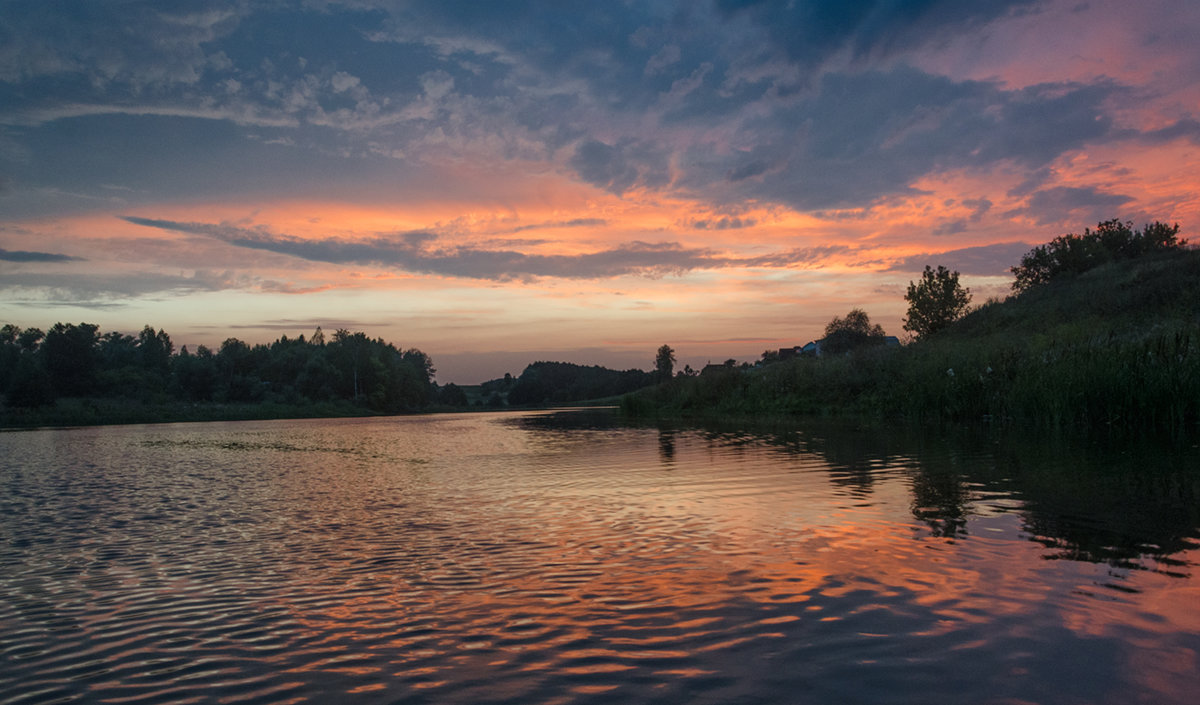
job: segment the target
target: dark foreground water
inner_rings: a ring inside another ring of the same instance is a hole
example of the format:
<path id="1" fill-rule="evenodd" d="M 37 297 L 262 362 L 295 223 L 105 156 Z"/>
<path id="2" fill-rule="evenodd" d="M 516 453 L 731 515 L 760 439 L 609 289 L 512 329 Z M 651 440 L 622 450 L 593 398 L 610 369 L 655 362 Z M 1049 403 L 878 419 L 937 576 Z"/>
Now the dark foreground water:
<path id="1" fill-rule="evenodd" d="M 436 416 L 363 420 L 251 422 L 0 433 L 0 702 L 701 703 L 1196 703 L 1200 697 L 1200 465 L 1195 449 L 1079 447 L 796 425 L 767 430 L 622 427 L 602 411 Z"/>

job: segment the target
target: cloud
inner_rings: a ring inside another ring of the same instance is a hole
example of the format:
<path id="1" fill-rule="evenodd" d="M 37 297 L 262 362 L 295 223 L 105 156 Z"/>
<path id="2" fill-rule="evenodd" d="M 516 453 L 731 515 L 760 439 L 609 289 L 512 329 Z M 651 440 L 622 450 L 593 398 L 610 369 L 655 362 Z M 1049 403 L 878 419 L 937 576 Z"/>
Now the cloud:
<path id="1" fill-rule="evenodd" d="M 757 224 L 757 220 L 753 218 L 746 218 L 725 216 L 715 219 L 702 219 L 690 221 L 687 225 L 691 228 L 699 230 L 722 230 L 739 229 L 752 227 Z"/>
<path id="2" fill-rule="evenodd" d="M 978 199 L 963 199 L 962 205 L 971 208 L 972 212 L 967 218 L 948 221 L 934 228 L 932 234 L 936 236 L 952 235 L 966 231 L 971 224 L 980 222 L 985 214 L 992 208 L 993 202 L 985 198 Z"/>
<path id="3" fill-rule="evenodd" d="M 243 12 L 235 3 L 201 2 L 178 7 L 128 3 L 100 8 L 87 3 L 60 5 L 51 10 L 36 4 L 23 8 L 19 6 L 6 8 L 5 29 L 0 36 L 0 80 L 11 82 L 38 80 L 42 78 L 81 75 L 94 87 L 124 86 L 135 90 L 150 90 L 172 84 L 195 85 L 210 66 L 224 66 L 230 59 L 219 52 L 207 52 L 205 46 L 234 28 Z"/>
<path id="4" fill-rule="evenodd" d="M 1080 221 L 1087 223 L 1103 221 L 1117 216 L 1119 208 L 1135 201 L 1132 197 L 1120 194 L 1108 193 L 1092 187 L 1078 187 L 1056 186 L 1033 192 L 1027 200 L 1026 205 L 1014 212 L 1032 217 L 1037 222 L 1044 225 L 1060 223 L 1067 220 Z"/>
<path id="5" fill-rule="evenodd" d="M 826 245 L 806 248 L 797 248 L 777 253 L 739 260 L 738 264 L 742 266 L 773 268 L 787 267 L 800 264 L 816 266 L 834 255 L 851 253 L 854 249 L 843 245 Z"/>
<path id="6" fill-rule="evenodd" d="M 661 185 L 667 180 L 665 158 L 653 147 L 645 143 L 630 143 L 614 146 L 595 140 L 586 140 L 579 144 L 569 163 L 583 180 L 619 196 L 636 185 Z"/>
<path id="7" fill-rule="evenodd" d="M 254 285 L 252 278 L 230 272 L 195 271 L 192 276 L 168 275 L 150 272 L 133 275 L 101 274 L 72 274 L 22 273 L 6 274 L 0 284 L 0 290 L 22 293 L 26 297 L 22 305 L 46 305 L 105 306 L 114 305 L 113 300 L 168 294 L 173 295 L 247 288 Z"/>
<path id="8" fill-rule="evenodd" d="M 610 221 L 600 218 L 576 218 L 567 220 L 541 222 L 514 227 L 506 232 L 514 233 L 537 229 L 556 228 L 599 227 L 607 226 Z"/>
<path id="9" fill-rule="evenodd" d="M 696 270 L 735 267 L 787 267 L 797 265 L 814 266 L 830 256 L 849 251 L 845 246 L 823 246 L 797 249 L 756 257 L 732 257 L 708 249 L 688 248 L 673 242 L 650 243 L 635 241 L 590 253 L 574 255 L 551 255 L 529 254 L 507 249 L 486 249 L 470 246 L 438 246 L 437 235 L 423 231 L 389 234 L 351 240 L 339 239 L 315 240 L 274 233 L 265 228 L 246 228 L 225 224 L 190 223 L 121 215 L 123 220 L 136 225 L 183 233 L 208 236 L 238 247 L 268 251 L 318 262 L 392 267 L 411 272 L 500 281 L 532 277 L 550 277 L 574 279 L 594 279 L 633 275 L 653 277 Z"/>
<path id="10" fill-rule="evenodd" d="M 99 181 L 108 167 L 150 174 L 163 165 L 143 163 L 162 149 L 120 149 L 121 126 L 143 127 L 185 118 L 230 129 L 205 131 L 213 141 L 170 148 L 178 178 L 126 179 L 147 191 L 141 204 L 177 196 L 174 187 L 192 194 L 242 194 L 246 180 L 309 196 L 321 190 L 293 165 L 311 161 L 313 175 L 334 170 L 346 193 L 378 188 L 382 180 L 421 179 L 427 166 L 527 159 L 622 197 L 644 189 L 704 201 L 710 208 L 751 201 L 808 211 L 869 206 L 883 199 L 910 194 L 923 176 L 961 169 L 1013 168 L 1037 175 L 1065 154 L 1114 140 L 1157 142 L 1200 138 L 1200 123 L 1193 115 L 1176 115 L 1174 123 L 1142 132 L 1114 126 L 1114 106 L 1130 106 L 1133 90 L 1106 78 L 1088 83 L 1062 80 L 1010 89 L 1003 80 L 964 81 L 917 68 L 923 53 L 953 37 L 986 33 L 991 23 L 1043 9 L 1037 0 L 800 1 L 715 0 L 711 3 L 448 3 L 432 0 L 393 3 L 308 1 L 268 10 L 257 4 L 197 1 L 173 10 L 126 2 L 101 11 L 80 3 L 60 12 L 34 11 L 35 3 L 13 8 L 0 42 L 0 122 L 29 127 L 14 138 L 30 151 L 21 182 Z M 944 234 L 963 231 L 972 221 L 943 223 Z M 268 144 L 271 173 L 259 175 Z M 104 160 L 85 156 L 94 145 Z"/>
<path id="11" fill-rule="evenodd" d="M 738 124 L 747 149 L 718 154 L 702 143 L 685 144 L 678 159 L 677 185 L 713 203 L 734 203 L 751 199 L 787 205 L 800 210 L 860 207 L 888 197 L 913 194 L 913 185 L 926 175 L 959 169 L 986 169 L 1002 164 L 1035 171 L 1048 165 L 1062 155 L 1117 134 L 1105 110 L 1107 102 L 1125 93 L 1121 87 L 1107 83 L 1090 85 L 1065 83 L 1009 90 L 994 82 L 955 80 L 899 65 L 885 71 L 827 72 L 813 89 L 794 99 L 763 103 L 759 115 Z"/>
<path id="12" fill-rule="evenodd" d="M 923 253 L 898 260 L 888 267 L 888 271 L 912 272 L 922 272 L 925 266 L 936 267 L 940 265 L 967 275 L 990 276 L 1007 275 L 1011 267 L 1019 264 L 1022 256 L 1033 246 L 1022 242 L 1015 242 L 965 248 L 945 251 L 938 253 Z"/>
<path id="13" fill-rule="evenodd" d="M 1187 118 L 1175 122 L 1170 125 L 1154 130 L 1147 131 L 1140 136 L 1149 143 L 1161 143 L 1170 142 L 1181 138 L 1185 138 L 1196 144 L 1200 144 L 1200 121 L 1192 118 Z"/>
<path id="14" fill-rule="evenodd" d="M 80 261 L 84 261 L 82 258 L 61 254 L 37 252 L 33 251 L 11 251 L 0 248 L 0 261 L 31 263 L 50 263 Z"/>

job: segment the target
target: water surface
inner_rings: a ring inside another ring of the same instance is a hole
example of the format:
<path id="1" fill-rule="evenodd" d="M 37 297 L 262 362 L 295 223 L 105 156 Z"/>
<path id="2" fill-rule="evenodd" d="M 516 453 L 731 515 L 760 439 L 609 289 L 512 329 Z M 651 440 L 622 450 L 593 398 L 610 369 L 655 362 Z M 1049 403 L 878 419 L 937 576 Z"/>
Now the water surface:
<path id="1" fill-rule="evenodd" d="M 755 703 L 759 702 L 1192 703 L 1200 687 L 1200 479 L 1195 448 L 1066 446 L 796 424 L 769 429 L 623 426 L 605 411 L 582 411 L 118 427 L 0 433 L 0 702 Z"/>

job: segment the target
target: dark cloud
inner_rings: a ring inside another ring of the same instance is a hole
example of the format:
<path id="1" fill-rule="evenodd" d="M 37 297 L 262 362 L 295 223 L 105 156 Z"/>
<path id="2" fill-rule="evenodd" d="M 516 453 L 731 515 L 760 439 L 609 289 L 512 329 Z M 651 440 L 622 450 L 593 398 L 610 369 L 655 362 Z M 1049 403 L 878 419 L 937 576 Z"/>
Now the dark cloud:
<path id="1" fill-rule="evenodd" d="M 569 163 L 583 180 L 605 190 L 620 195 L 635 186 L 659 187 L 669 180 L 666 155 L 660 148 L 645 142 L 633 141 L 614 146 L 595 140 L 587 140 L 579 144 Z"/>
<path id="2" fill-rule="evenodd" d="M 61 254 L 37 252 L 33 251 L 11 251 L 0 248 L 0 261 L 18 262 L 27 263 L 50 263 L 80 261 L 84 261 L 82 258 Z"/>
<path id="3" fill-rule="evenodd" d="M 911 185 L 927 174 L 958 168 L 984 168 L 1000 162 L 1016 163 L 1032 169 L 1040 169 L 1066 152 L 1107 136 L 1113 127 L 1103 110 L 1104 102 L 1124 91 L 1113 84 L 1039 86 L 1013 91 L 990 82 L 956 81 L 905 66 L 885 71 L 825 74 L 818 88 L 803 99 L 780 104 L 771 111 L 744 124 L 754 146 L 747 152 L 716 158 L 710 150 L 691 147 L 680 161 L 680 185 L 715 202 L 735 202 L 754 198 L 808 210 L 862 206 L 885 197 L 911 193 Z M 744 178 L 753 173 L 763 178 Z"/>
<path id="4" fill-rule="evenodd" d="M 607 219 L 597 218 L 578 218 L 562 221 L 550 221 L 519 226 L 507 231 L 513 233 L 521 232 L 530 230 L 550 228 L 602 227 L 608 224 Z"/>
<path id="5" fill-rule="evenodd" d="M 730 217 L 725 216 L 720 218 L 694 220 L 687 224 L 689 228 L 700 230 L 726 230 L 748 228 L 757 225 L 757 220 L 753 218 Z"/>
<path id="6" fill-rule="evenodd" d="M 951 169 L 1014 165 L 1035 175 L 1065 153 L 1116 138 L 1200 140 L 1200 125 L 1193 116 L 1145 133 L 1114 129 L 1110 107 L 1130 92 L 1113 82 L 1047 84 L 1011 89 L 999 82 L 954 80 L 914 68 L 919 51 L 1016 13 L 1037 11 L 1038 0 L 863 0 L 728 0 L 650 3 L 560 2 L 453 3 L 436 0 L 382 3 L 353 0 L 268 3 L 196 1 L 163 7 L 144 2 L 9 5 L 0 33 L 0 125 L 21 125 L 12 137 L 24 157 L 10 160 L 0 151 L 0 168 L 22 186 L 22 216 L 62 210 L 60 191 L 112 199 L 99 184 L 121 183 L 124 209 L 179 198 L 245 193 L 356 199 L 376 198 L 429 181 L 427 169 L 463 156 L 563 163 L 582 181 L 620 196 L 635 189 L 672 190 L 719 205 L 750 200 L 808 210 L 868 206 L 880 199 L 907 194 L 923 176 Z M 968 223 L 945 223 L 948 233 Z"/>
<path id="7" fill-rule="evenodd" d="M 932 235 L 939 236 L 956 234 L 967 231 L 971 224 L 978 223 L 994 204 L 984 197 L 979 199 L 963 199 L 962 204 L 972 209 L 971 213 L 967 218 L 953 220 L 943 223 L 935 228 Z"/>
<path id="8" fill-rule="evenodd" d="M 121 216 L 129 223 L 171 231 L 208 236 L 236 246 L 288 255 L 315 262 L 382 266 L 429 274 L 493 280 L 506 280 L 530 277 L 587 278 L 608 278 L 627 275 L 659 276 L 696 270 L 735 267 L 786 267 L 796 265 L 816 265 L 829 256 L 848 251 L 845 246 L 824 246 L 798 249 L 767 255 L 743 258 L 726 256 L 711 250 L 685 247 L 673 242 L 650 243 L 634 241 L 596 252 L 576 255 L 538 255 L 509 250 L 459 246 L 438 247 L 435 236 L 425 232 L 392 234 L 356 240 L 314 240 L 274 233 L 262 228 L 244 228 L 226 224 L 186 223 L 132 216 Z"/>
<path id="9" fill-rule="evenodd" d="M 1150 143 L 1164 143 L 1185 137 L 1194 143 L 1200 144 L 1200 121 L 1188 118 L 1159 129 L 1148 131 L 1140 136 Z"/>
<path id="10" fill-rule="evenodd" d="M 200 80 L 206 68 L 228 61 L 205 51 L 205 44 L 233 29 L 245 11 L 240 2 L 194 0 L 162 6 L 154 3 L 124 2 L 113 5 L 82 2 L 6 3 L 4 23 L 0 27 L 0 80 L 12 82 L 66 77 L 65 85 L 71 85 L 76 77 L 83 79 L 78 87 L 106 90 L 116 87 L 128 90 L 148 90 L 175 83 L 192 85 Z"/>
<path id="11" fill-rule="evenodd" d="M 1018 209 L 1015 213 L 1030 216 L 1040 224 L 1053 224 L 1068 220 L 1088 223 L 1104 221 L 1119 215 L 1118 210 L 1135 200 L 1131 197 L 1120 194 L 1108 193 L 1092 187 L 1071 187 L 1059 186 L 1040 190 L 1031 194 L 1024 208 Z"/>
<path id="12" fill-rule="evenodd" d="M 798 264 L 811 265 L 817 265 L 833 255 L 848 253 L 852 251 L 850 247 L 839 245 L 828 245 L 806 248 L 798 248 L 778 253 L 743 259 L 739 262 L 742 266 L 763 267 L 787 267 Z"/>
<path id="13" fill-rule="evenodd" d="M 771 49 L 802 65 L 814 66 L 845 50 L 858 59 L 875 56 L 881 58 L 942 40 L 947 34 L 957 32 L 1036 5 L 1039 0 L 978 0 L 969 4 L 953 0 L 861 0 L 854 2 L 839 0 L 810 0 L 803 2 L 789 2 L 782 0 L 717 0 L 716 7 L 728 18 L 744 16 L 763 29 L 762 36 Z"/>
<path id="14" fill-rule="evenodd" d="M 6 274 L 0 282 L 0 290 L 20 291 L 28 295 L 25 305 L 113 306 L 113 300 L 165 294 L 173 295 L 246 288 L 254 284 L 251 278 L 227 272 L 196 271 L 190 276 L 167 275 L 155 273 L 143 273 L 136 275 L 16 273 Z"/>
<path id="15" fill-rule="evenodd" d="M 728 180 L 732 182 L 740 181 L 764 174 L 769 168 L 769 164 L 763 160 L 756 160 L 732 169 L 728 173 Z"/>
<path id="16" fill-rule="evenodd" d="M 1029 243 L 1015 242 L 950 250 L 938 253 L 928 253 L 911 256 L 893 263 L 888 269 L 892 271 L 909 272 L 922 272 L 925 266 L 936 267 L 940 265 L 963 274 L 985 276 L 1007 275 L 1010 268 L 1020 263 L 1021 257 L 1033 247 Z"/>
<path id="17" fill-rule="evenodd" d="M 1029 172 L 1023 180 L 1007 192 L 1007 196 L 1012 197 L 1022 197 L 1026 196 L 1040 188 L 1052 179 L 1053 173 L 1049 167 L 1042 167 L 1042 168 Z"/>

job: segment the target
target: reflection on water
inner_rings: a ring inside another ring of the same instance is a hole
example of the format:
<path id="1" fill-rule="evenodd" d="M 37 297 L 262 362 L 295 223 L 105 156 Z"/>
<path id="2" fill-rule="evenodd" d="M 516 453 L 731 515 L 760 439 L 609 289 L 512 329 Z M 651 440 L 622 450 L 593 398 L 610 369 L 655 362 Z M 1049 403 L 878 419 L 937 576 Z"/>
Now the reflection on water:
<path id="1" fill-rule="evenodd" d="M 130 427 L 0 434 L 0 702 L 589 702 L 885 702 L 1190 703 L 1200 689 L 1199 466 L 1196 449 L 1072 447 L 803 423 L 781 428 L 626 426 L 606 410 Z"/>

